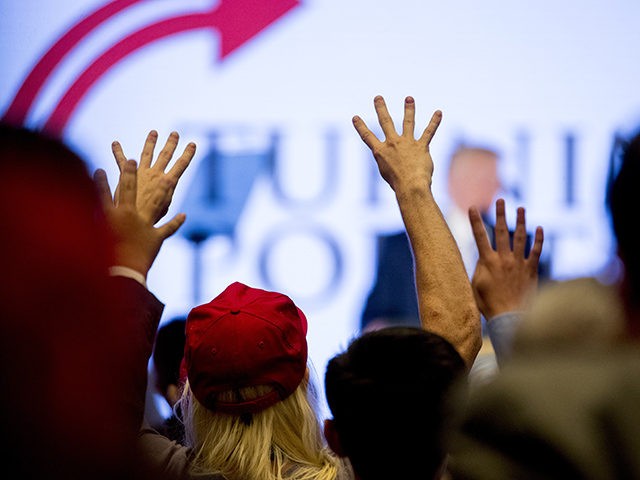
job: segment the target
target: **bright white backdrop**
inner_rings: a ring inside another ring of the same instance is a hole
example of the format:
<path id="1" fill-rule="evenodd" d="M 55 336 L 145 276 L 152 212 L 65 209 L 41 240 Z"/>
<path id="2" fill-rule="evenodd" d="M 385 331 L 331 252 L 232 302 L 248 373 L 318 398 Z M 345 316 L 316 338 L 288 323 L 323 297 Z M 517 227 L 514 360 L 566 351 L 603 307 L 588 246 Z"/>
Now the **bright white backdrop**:
<path id="1" fill-rule="evenodd" d="M 444 121 L 433 143 L 436 193 L 444 204 L 443 179 L 448 153 L 459 138 L 495 145 L 502 153 L 504 182 L 521 193 L 505 192 L 510 206 L 526 205 L 530 223 L 545 225 L 554 278 L 596 274 L 606 266 L 612 246 L 603 204 L 604 188 L 613 133 L 631 129 L 640 121 L 639 2 L 631 0 L 437 2 L 430 0 L 370 1 L 305 0 L 220 62 L 217 35 L 210 30 L 195 30 L 156 41 L 122 60 L 94 85 L 68 122 L 63 138 L 96 167 L 106 168 L 112 183 L 117 177 L 109 146 L 114 139 L 120 140 L 128 156 L 136 156 L 149 129 L 158 129 L 162 140 L 173 130 L 181 132 L 181 146 L 193 139 L 199 152 L 176 193 L 170 214 L 176 214 L 210 145 L 207 132 L 227 129 L 276 132 L 280 138 L 276 155 L 276 173 L 258 178 L 239 219 L 235 239 L 215 236 L 202 246 L 202 298 L 194 299 L 194 247 L 178 234 L 166 243 L 149 278 L 149 286 L 166 305 L 165 319 L 188 311 L 196 302 L 208 301 L 235 279 L 260 287 L 272 287 L 290 295 L 309 316 L 310 353 L 320 379 L 327 360 L 357 332 L 359 315 L 373 279 L 375 234 L 398 229 L 402 223 L 390 190 L 375 177 L 374 162 L 351 126 L 351 117 L 357 113 L 374 126 L 373 96 L 384 95 L 396 120 L 400 118 L 404 95 L 416 97 L 418 123 L 424 125 L 435 108 L 443 109 Z M 4 71 L 0 77 L 0 112 L 6 110 L 33 65 L 70 26 L 106 3 L 102 0 L 2 1 L 0 54 Z M 103 51 L 125 35 L 162 19 L 213 8 L 218 3 L 210 0 L 142 0 L 102 24 L 76 46 L 52 74 L 27 117 L 27 125 L 41 126 L 74 79 Z M 575 140 L 572 177 L 567 176 L 566 136 Z"/>

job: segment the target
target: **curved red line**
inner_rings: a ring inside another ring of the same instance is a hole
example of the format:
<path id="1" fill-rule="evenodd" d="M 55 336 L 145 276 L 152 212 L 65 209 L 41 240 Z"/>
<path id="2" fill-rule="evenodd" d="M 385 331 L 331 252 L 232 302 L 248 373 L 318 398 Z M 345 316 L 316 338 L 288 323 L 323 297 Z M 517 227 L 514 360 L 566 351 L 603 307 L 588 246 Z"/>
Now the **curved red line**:
<path id="1" fill-rule="evenodd" d="M 62 98 L 44 126 L 44 130 L 52 135 L 60 136 L 70 117 L 80 102 L 91 88 L 107 71 L 133 52 L 159 39 L 186 31 L 205 27 L 213 26 L 214 16 L 209 12 L 191 14 L 167 19 L 148 26 L 124 38 L 99 56 L 75 81 Z"/>
<path id="2" fill-rule="evenodd" d="M 61 136 L 72 114 L 91 88 L 109 69 L 134 52 L 155 41 L 175 34 L 197 29 L 209 28 L 220 33 L 222 59 L 287 12 L 299 4 L 299 0 L 271 0 L 267 3 L 262 0 L 221 0 L 218 4 L 214 4 L 210 11 L 192 13 L 166 19 L 143 28 L 129 35 L 104 52 L 81 73 L 61 99 L 44 126 L 44 130 L 55 136 Z"/>
<path id="3" fill-rule="evenodd" d="M 100 8 L 84 18 L 76 24 L 57 40 L 40 59 L 29 73 L 19 89 L 10 105 L 3 116 L 3 120 L 16 124 L 22 124 L 41 89 L 52 72 L 67 54 L 85 37 L 101 24 L 116 14 L 141 0 L 115 0 Z"/>

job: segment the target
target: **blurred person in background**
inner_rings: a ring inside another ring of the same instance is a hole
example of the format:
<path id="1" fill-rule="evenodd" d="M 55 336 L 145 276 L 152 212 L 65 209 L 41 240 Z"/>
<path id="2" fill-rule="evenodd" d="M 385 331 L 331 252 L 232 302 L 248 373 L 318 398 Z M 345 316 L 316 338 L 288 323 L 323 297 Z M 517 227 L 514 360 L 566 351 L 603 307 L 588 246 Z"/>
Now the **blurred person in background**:
<path id="1" fill-rule="evenodd" d="M 640 401 L 640 350 L 639 346 L 640 290 L 640 256 L 636 239 L 638 195 L 637 190 L 640 179 L 640 135 L 635 135 L 624 147 L 621 167 L 611 185 L 607 198 L 620 259 L 624 267 L 623 278 L 617 286 L 618 301 L 611 302 L 608 295 L 603 295 L 604 303 L 597 308 L 601 315 L 610 307 L 609 327 L 603 333 L 579 334 L 572 346 L 570 338 L 562 337 L 562 348 L 533 348 L 529 343 L 527 354 L 517 351 L 503 366 L 494 380 L 474 394 L 460 417 L 459 428 L 454 436 L 451 469 L 454 479 L 562 478 L 589 479 L 640 478 L 640 410 L 636 407 Z M 504 292 L 503 285 L 519 281 L 517 272 L 506 262 L 492 271 L 496 274 L 487 276 L 486 292 Z M 554 314 L 564 311 L 569 323 L 584 314 L 586 298 L 569 295 Z M 493 297 L 518 305 L 517 292 Z M 571 332 L 570 328 L 555 326 L 553 332 Z M 623 320 L 621 329 L 615 326 L 621 311 Z M 488 300 L 486 308 L 494 308 L 499 303 Z"/>
<path id="2" fill-rule="evenodd" d="M 186 315 L 172 318 L 161 325 L 157 332 L 152 357 L 152 370 L 151 375 L 154 392 L 158 394 L 168 407 L 169 414 L 165 416 L 160 415 L 160 419 L 157 424 L 151 424 L 158 432 L 177 442 L 184 442 L 184 427 L 179 410 L 176 405 L 181 395 L 181 391 L 184 381 L 181 372 L 181 367 L 184 355 L 186 335 Z"/>

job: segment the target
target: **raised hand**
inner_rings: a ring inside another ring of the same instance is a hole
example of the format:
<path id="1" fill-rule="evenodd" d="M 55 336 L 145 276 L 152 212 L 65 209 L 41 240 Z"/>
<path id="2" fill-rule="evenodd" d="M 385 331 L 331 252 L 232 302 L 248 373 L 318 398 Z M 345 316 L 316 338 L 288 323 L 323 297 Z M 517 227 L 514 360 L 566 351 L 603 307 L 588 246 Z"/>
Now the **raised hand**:
<path id="1" fill-rule="evenodd" d="M 196 147 L 195 143 L 191 142 L 186 146 L 182 154 L 169 170 L 165 172 L 171 160 L 179 142 L 179 135 L 176 131 L 170 134 L 164 146 L 158 155 L 157 160 L 153 164 L 153 156 L 158 136 L 157 131 L 153 130 L 147 136 L 141 155 L 137 175 L 137 208 L 140 213 L 152 219 L 155 225 L 167 212 L 173 196 L 177 183 L 195 155 Z M 112 151 L 121 173 L 128 160 L 118 140 L 112 143 Z M 116 203 L 120 186 L 117 186 L 115 194 Z M 165 197 L 159 198 L 158 191 L 164 192 Z"/>
<path id="2" fill-rule="evenodd" d="M 479 211 L 473 206 L 469 211 L 469 218 L 478 250 L 479 257 L 472 280 L 472 287 L 478 307 L 487 320 L 502 313 L 520 311 L 525 307 L 530 295 L 535 291 L 538 283 L 538 268 L 543 242 L 543 228 L 537 227 L 533 244 L 528 257 L 524 257 L 527 238 L 525 216 L 525 209 L 521 207 L 517 209 L 517 219 L 512 248 L 505 213 L 505 201 L 499 198 L 496 202 L 496 221 L 495 230 L 496 250 L 491 246 Z"/>
<path id="3" fill-rule="evenodd" d="M 404 189 L 416 185 L 421 188 L 425 186 L 430 186 L 433 172 L 433 163 L 429 150 L 429 145 L 442 119 L 442 112 L 436 109 L 429 123 L 418 140 L 414 139 L 415 119 L 415 103 L 413 97 L 406 97 L 404 105 L 404 114 L 402 134 L 397 133 L 383 97 L 377 95 L 374 100 L 374 105 L 380 125 L 385 136 L 384 143 L 378 139 L 359 116 L 353 116 L 353 123 L 355 128 L 365 144 L 371 149 L 378 166 L 381 175 L 396 193 Z"/>
<path id="4" fill-rule="evenodd" d="M 147 201 L 144 208 L 140 208 L 137 200 L 138 188 L 137 177 L 139 170 L 135 161 L 127 160 L 121 167 L 118 189 L 115 201 L 112 197 L 105 170 L 99 169 L 95 172 L 94 178 L 103 206 L 108 223 L 114 236 L 115 264 L 133 269 L 142 274 L 145 278 L 159 251 L 164 241 L 176 232 L 185 220 L 186 216 L 182 213 L 175 216 L 168 222 L 159 227 L 154 227 L 153 208 L 146 208 L 150 205 L 161 205 L 160 199 L 164 199 L 171 196 L 168 192 L 173 187 L 171 182 L 164 181 L 154 182 L 155 188 L 151 189 L 148 184 Z"/>
<path id="5" fill-rule="evenodd" d="M 457 350 L 470 369 L 482 344 L 480 315 L 474 299 L 469 279 L 456 243 L 431 192 L 431 184 L 434 167 L 429 149 L 429 145 L 441 121 L 442 114 L 439 110 L 435 111 L 419 139 L 414 138 L 415 103 L 413 97 L 406 97 L 404 104 L 404 114 L 402 134 L 397 134 L 383 98 L 377 95 L 374 100 L 375 109 L 385 137 L 384 141 L 379 140 L 358 116 L 353 117 L 353 124 L 363 141 L 372 151 L 381 175 L 394 191 L 411 246 L 415 264 L 415 275 L 421 324 L 424 329 L 437 334 L 448 340 Z"/>

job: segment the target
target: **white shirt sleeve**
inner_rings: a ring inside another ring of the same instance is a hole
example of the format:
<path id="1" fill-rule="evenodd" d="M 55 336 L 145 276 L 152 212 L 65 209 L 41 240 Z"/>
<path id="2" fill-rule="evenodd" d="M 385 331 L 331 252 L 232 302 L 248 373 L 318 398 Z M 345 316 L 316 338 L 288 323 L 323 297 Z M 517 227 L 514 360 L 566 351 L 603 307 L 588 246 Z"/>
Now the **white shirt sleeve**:
<path id="1" fill-rule="evenodd" d="M 109 274 L 113 276 L 122 276 L 130 278 L 135 280 L 146 288 L 147 288 L 146 280 L 144 276 L 139 272 L 135 270 L 128 267 L 122 266 L 113 266 L 109 268 Z"/>

